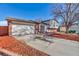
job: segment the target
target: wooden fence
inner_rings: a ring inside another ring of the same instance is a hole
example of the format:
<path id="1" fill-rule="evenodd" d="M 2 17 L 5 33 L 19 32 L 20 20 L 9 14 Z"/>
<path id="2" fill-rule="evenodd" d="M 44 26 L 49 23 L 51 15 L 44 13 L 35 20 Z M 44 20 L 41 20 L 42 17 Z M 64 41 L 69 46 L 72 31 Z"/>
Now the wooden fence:
<path id="1" fill-rule="evenodd" d="M 8 26 L 0 26 L 0 36 L 8 35 Z"/>

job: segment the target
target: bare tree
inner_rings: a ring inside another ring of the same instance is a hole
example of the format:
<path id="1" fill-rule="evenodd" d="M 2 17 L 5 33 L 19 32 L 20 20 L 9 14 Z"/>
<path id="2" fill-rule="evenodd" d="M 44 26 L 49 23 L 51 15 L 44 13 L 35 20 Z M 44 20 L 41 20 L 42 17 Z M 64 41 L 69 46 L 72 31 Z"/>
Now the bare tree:
<path id="1" fill-rule="evenodd" d="M 57 19 L 57 17 L 61 17 L 63 22 L 63 26 L 64 25 L 66 29 L 66 33 L 68 33 L 68 29 L 72 26 L 75 21 L 79 20 L 79 4 L 78 3 L 74 4 L 76 3 L 65 3 L 67 4 L 63 4 L 59 5 L 58 3 L 59 7 L 54 9 L 53 12 L 54 15 Z"/>

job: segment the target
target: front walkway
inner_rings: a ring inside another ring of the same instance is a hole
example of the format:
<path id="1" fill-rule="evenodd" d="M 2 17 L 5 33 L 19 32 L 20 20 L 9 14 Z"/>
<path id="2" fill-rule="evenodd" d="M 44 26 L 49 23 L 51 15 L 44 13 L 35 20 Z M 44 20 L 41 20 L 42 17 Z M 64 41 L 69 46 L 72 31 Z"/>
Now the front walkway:
<path id="1" fill-rule="evenodd" d="M 50 39 L 54 42 L 51 44 L 50 44 L 47 42 L 40 40 L 36 39 L 38 40 L 31 40 L 25 39 L 29 36 L 21 36 L 16 38 L 22 41 L 24 41 L 29 45 L 37 49 L 45 52 L 50 55 L 55 56 L 79 56 L 79 42 L 68 40 L 56 38 L 54 38 Z"/>

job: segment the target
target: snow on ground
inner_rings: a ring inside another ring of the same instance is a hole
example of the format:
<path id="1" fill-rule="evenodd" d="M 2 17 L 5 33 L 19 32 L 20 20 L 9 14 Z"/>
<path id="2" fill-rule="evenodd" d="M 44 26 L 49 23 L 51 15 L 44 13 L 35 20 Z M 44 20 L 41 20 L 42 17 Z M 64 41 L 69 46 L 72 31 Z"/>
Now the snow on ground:
<path id="1" fill-rule="evenodd" d="M 49 45 L 49 42 L 47 42 L 37 39 L 38 40 L 33 40 L 32 37 L 33 39 L 32 34 L 30 38 L 32 39 L 30 39 L 26 38 L 30 36 L 29 35 L 25 35 L 27 36 L 20 36 L 16 37 L 17 39 L 23 41 L 33 47 L 41 51 L 45 52 L 50 55 L 55 56 L 79 56 L 79 42 L 68 40 L 56 38 L 52 37 L 54 38 L 51 38 L 51 40 L 53 43 Z"/>

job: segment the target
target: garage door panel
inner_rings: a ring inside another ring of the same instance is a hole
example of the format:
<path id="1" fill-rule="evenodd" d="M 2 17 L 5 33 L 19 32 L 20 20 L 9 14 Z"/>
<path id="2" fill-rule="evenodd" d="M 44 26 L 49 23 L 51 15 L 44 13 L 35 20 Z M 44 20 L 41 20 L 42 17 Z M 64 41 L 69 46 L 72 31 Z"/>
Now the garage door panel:
<path id="1" fill-rule="evenodd" d="M 34 26 L 28 25 L 12 25 L 12 35 L 23 35 L 30 34 L 34 34 Z"/>

